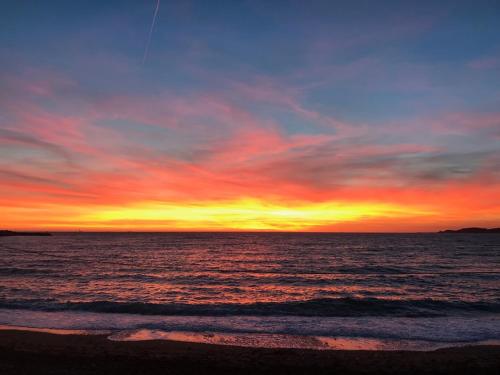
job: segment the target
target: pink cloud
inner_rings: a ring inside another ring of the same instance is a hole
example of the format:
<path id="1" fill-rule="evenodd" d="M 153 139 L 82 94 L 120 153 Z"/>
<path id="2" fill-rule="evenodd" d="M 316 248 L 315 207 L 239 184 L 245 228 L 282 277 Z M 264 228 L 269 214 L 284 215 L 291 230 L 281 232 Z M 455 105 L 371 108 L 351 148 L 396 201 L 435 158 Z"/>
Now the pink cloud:
<path id="1" fill-rule="evenodd" d="M 459 112 L 455 113 L 449 113 L 436 120 L 432 121 L 430 124 L 433 129 L 443 132 L 458 133 L 464 133 L 485 132 L 496 137 L 500 137 L 500 113 L 464 113 Z"/>
<path id="2" fill-rule="evenodd" d="M 313 134 L 288 134 L 277 120 L 261 116 L 221 93 L 209 92 L 196 95 L 182 96 L 168 92 L 157 95 L 113 95 L 93 97 L 82 94 L 76 86 L 71 98 L 82 105 L 72 107 L 70 112 L 64 105 L 66 96 L 56 88 L 42 90 L 44 99 L 56 103 L 52 107 L 19 95 L 14 95 L 4 106 L 12 120 L 1 125 L 3 129 L 31 136 L 30 141 L 17 139 L 18 146 L 25 150 L 35 147 L 56 148 L 71 156 L 72 162 L 65 166 L 54 164 L 49 167 L 23 169 L 19 164 L 5 171 L 5 183 L 11 188 L 35 195 L 45 194 L 48 200 L 81 201 L 124 204 L 143 200 L 224 199 L 258 195 L 263 198 L 313 200 L 383 197 L 378 189 L 386 193 L 406 189 L 412 184 L 419 187 L 445 185 L 450 182 L 445 165 L 441 170 L 433 171 L 435 178 L 427 177 L 427 160 L 445 149 L 424 145 L 403 143 L 387 144 L 384 140 L 390 127 L 371 127 L 367 124 L 349 124 L 305 107 L 302 102 L 301 91 L 283 87 L 276 83 L 258 79 L 254 85 L 233 83 L 234 96 L 253 103 L 277 106 L 313 123 L 321 132 Z M 450 114 L 438 119 L 430 119 L 416 125 L 442 133 L 458 128 L 467 132 L 476 129 L 497 129 L 498 114 Z M 490 170 L 497 159 L 488 159 L 482 168 L 469 175 L 493 181 Z M 116 121 L 112 127 L 102 126 L 103 121 Z M 128 122 L 139 125 L 121 129 Z M 50 181 L 59 181 L 62 186 L 53 186 Z M 156 130 L 149 135 L 144 132 L 149 128 Z"/>
<path id="3" fill-rule="evenodd" d="M 486 70 L 495 68 L 500 66 L 500 58 L 498 57 L 483 57 L 485 58 L 480 58 L 472 61 L 467 64 L 471 68 L 481 70 Z"/>

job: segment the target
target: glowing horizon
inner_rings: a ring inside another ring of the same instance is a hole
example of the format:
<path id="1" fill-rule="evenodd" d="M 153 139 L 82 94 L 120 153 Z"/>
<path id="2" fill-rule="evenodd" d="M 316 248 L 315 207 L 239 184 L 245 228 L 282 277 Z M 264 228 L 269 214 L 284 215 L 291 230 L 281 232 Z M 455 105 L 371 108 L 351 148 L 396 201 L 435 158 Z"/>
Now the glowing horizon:
<path id="1" fill-rule="evenodd" d="M 308 5 L 296 3 L 288 7 L 256 1 L 251 4 L 228 3 L 218 8 L 196 0 L 190 6 L 153 0 L 141 2 L 121 1 L 45 5 L 34 1 L 7 5 L 2 20 L 10 32 L 1 34 L 0 103 L 0 229 L 29 230 L 148 230 L 396 232 L 407 231 L 430 231 L 471 226 L 500 227 L 500 35 L 497 31 L 497 7 L 457 1 L 452 4 L 352 4 L 341 7 L 319 1 Z"/>
<path id="2" fill-rule="evenodd" d="M 302 231 L 322 226 L 381 216 L 392 218 L 423 216 L 431 215 L 432 212 L 414 208 L 408 213 L 409 208 L 386 204 L 341 204 L 332 202 L 289 206 L 272 204 L 255 200 L 244 199 L 229 202 L 207 203 L 194 202 L 181 204 L 149 203 L 137 204 L 132 207 L 104 207 L 99 209 L 93 208 L 89 210 L 78 208 L 79 213 L 72 214 L 80 229 L 95 228 L 147 228 L 158 230 L 174 229 L 183 230 L 236 230 L 267 231 L 271 230 L 286 231 Z M 44 226 L 51 229 L 71 228 L 66 220 L 60 220 Z"/>

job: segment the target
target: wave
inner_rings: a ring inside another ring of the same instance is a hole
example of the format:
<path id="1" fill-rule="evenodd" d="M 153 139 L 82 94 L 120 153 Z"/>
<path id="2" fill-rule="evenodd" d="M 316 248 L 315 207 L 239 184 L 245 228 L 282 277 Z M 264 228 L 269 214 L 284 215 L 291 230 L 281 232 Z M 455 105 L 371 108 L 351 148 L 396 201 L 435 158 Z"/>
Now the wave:
<path id="1" fill-rule="evenodd" d="M 2 276 L 29 275 L 58 275 L 59 271 L 52 270 L 48 269 L 32 268 L 10 267 L 0 267 L 0 275 Z"/>
<path id="2" fill-rule="evenodd" d="M 331 317 L 367 317 L 371 316 L 406 317 L 437 317 L 454 316 L 468 314 L 495 314 L 500 313 L 500 301 L 482 301 L 474 302 L 434 300 L 430 299 L 410 300 L 393 300 L 374 298 L 323 298 L 304 301 L 274 302 L 262 302 L 247 304 L 184 304 L 180 303 L 164 304 L 137 302 L 94 301 L 88 302 L 69 302 L 61 303 L 51 300 L 32 299 L 28 300 L 0 300 L 0 308 L 17 309 L 26 309 L 46 311 L 85 311 L 103 313 L 119 313 L 149 315 L 180 316 L 304 316 Z"/>
<path id="3" fill-rule="evenodd" d="M 137 330 L 169 332 L 230 333 L 249 335 L 256 334 L 269 334 L 350 338 L 408 341 L 420 340 L 429 343 L 471 343 L 486 340 L 500 340 L 500 316 L 495 314 L 466 316 L 417 318 L 407 317 L 323 317 L 275 316 L 173 316 L 101 313 L 82 311 L 44 311 L 0 309 L 0 325 L 63 330 L 82 330 L 93 332 L 111 331 L 126 335 Z"/>

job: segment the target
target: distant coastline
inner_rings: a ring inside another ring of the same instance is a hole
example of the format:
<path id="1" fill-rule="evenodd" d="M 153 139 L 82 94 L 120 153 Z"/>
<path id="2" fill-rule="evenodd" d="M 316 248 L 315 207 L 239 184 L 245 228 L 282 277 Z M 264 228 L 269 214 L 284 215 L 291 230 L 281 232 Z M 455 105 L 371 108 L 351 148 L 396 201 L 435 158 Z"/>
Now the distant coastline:
<path id="1" fill-rule="evenodd" d="M 463 228 L 456 230 L 446 229 L 448 230 L 439 231 L 439 233 L 500 233 L 500 228 L 492 228 L 488 229 L 488 228 L 471 227 L 469 228 Z"/>
<path id="2" fill-rule="evenodd" d="M 51 234 L 47 232 L 19 232 L 7 230 L 0 230 L 0 237 L 15 236 L 51 236 Z"/>

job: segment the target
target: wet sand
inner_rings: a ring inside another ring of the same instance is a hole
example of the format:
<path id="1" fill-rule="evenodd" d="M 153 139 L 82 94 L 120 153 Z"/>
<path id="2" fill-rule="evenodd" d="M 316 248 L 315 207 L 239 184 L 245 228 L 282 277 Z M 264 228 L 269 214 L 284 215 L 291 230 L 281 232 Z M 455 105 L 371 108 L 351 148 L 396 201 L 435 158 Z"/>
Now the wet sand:
<path id="1" fill-rule="evenodd" d="M 20 331 L 0 331 L 0 374 L 201 374 L 465 374 L 500 374 L 500 346 L 480 346 L 444 349 L 428 352 L 350 351 L 319 351 L 313 350 L 248 348 L 168 341 L 148 341 L 124 342 L 110 341 L 104 336 L 68 335 L 56 335 L 47 333 Z"/>

